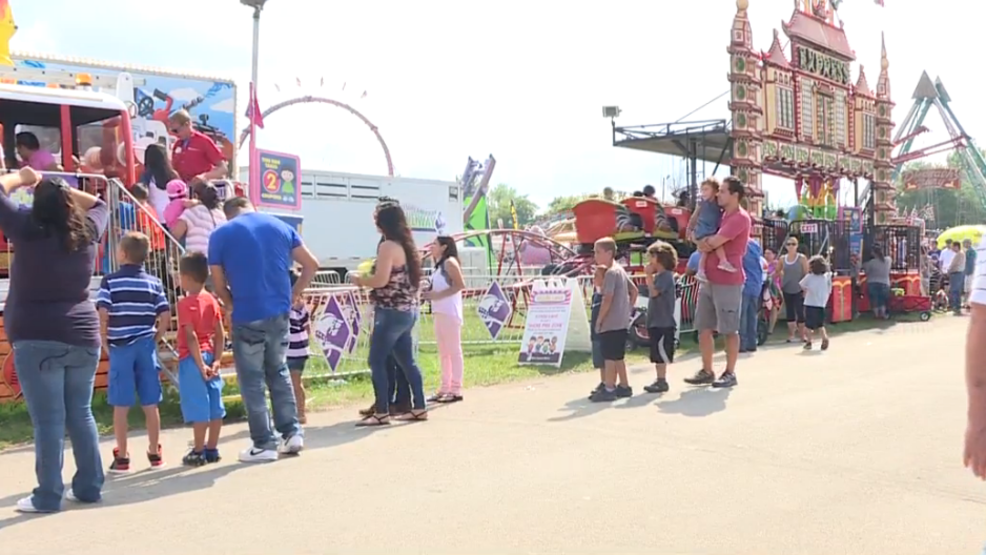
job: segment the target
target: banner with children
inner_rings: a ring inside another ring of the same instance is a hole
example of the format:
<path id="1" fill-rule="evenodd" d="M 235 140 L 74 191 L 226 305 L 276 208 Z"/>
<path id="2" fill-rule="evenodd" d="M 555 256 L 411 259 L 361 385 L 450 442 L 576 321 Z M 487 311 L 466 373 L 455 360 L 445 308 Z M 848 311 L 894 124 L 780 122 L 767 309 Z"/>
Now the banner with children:
<path id="1" fill-rule="evenodd" d="M 332 372 L 335 373 L 352 336 L 350 324 L 345 315 L 342 307 L 335 296 L 331 296 L 324 310 L 316 322 L 314 328 L 314 335 L 321 349 Z"/>
<path id="2" fill-rule="evenodd" d="M 539 364 L 560 366 L 566 349 L 587 351 L 591 349 L 588 331 L 588 325 L 583 296 L 576 280 L 563 278 L 547 280 L 535 280 L 531 293 L 531 304 L 527 314 L 524 333 L 518 360 L 519 364 Z"/>

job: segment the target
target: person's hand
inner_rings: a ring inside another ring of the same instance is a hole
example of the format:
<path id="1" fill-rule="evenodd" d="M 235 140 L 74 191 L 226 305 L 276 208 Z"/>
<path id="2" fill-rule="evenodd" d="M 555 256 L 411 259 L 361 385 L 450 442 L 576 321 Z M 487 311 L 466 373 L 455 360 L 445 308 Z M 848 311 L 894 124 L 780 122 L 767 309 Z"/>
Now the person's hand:
<path id="1" fill-rule="evenodd" d="M 190 187 L 199 183 L 206 183 L 208 180 L 204 177 L 204 173 L 193 177 L 187 184 Z"/>
<path id="2" fill-rule="evenodd" d="M 431 290 L 426 290 L 421 293 L 421 299 L 424 300 L 428 301 L 433 300 L 434 294 Z"/>
<path id="3" fill-rule="evenodd" d="M 356 275 L 353 281 L 356 286 L 361 287 L 365 287 L 365 283 L 366 279 L 363 275 Z"/>
<path id="4" fill-rule="evenodd" d="M 21 182 L 21 186 L 28 187 L 34 186 L 40 182 L 42 177 L 40 173 L 30 167 L 26 166 L 19 170 L 19 177 Z"/>
<path id="5" fill-rule="evenodd" d="M 965 466 L 972 471 L 975 476 L 986 481 L 986 420 L 978 419 L 970 419 L 967 427 L 963 461 Z"/>
<path id="6" fill-rule="evenodd" d="M 192 208 L 202 203 L 197 199 L 185 199 L 182 203 L 184 208 Z"/>
<path id="7" fill-rule="evenodd" d="M 221 371 L 221 360 L 218 360 L 214 361 L 211 368 L 213 378 L 214 377 L 219 377 L 221 374 L 220 369 Z"/>
<path id="8" fill-rule="evenodd" d="M 209 381 L 211 379 L 212 375 L 211 376 L 212 370 L 209 365 L 203 363 L 200 367 L 200 372 L 202 376 L 205 381 Z"/>

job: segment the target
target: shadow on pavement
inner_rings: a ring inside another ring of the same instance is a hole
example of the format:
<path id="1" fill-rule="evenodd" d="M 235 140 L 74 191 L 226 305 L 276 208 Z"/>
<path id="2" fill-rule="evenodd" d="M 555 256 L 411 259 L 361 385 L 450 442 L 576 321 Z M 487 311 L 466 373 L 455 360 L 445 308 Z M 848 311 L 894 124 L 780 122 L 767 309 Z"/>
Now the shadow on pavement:
<path id="1" fill-rule="evenodd" d="M 678 399 L 660 402 L 656 403 L 661 412 L 691 417 L 702 417 L 723 411 L 726 407 L 726 402 L 732 389 L 717 389 L 697 387 L 684 390 Z"/>

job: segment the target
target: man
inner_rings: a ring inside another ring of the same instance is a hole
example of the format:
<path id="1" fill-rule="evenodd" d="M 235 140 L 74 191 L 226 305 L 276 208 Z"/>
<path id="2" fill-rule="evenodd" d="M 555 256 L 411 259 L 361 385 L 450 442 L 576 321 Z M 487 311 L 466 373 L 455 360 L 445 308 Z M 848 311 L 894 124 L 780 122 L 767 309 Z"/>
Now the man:
<path id="1" fill-rule="evenodd" d="M 957 241 L 951 244 L 951 251 L 952 255 L 946 271 L 949 279 L 949 298 L 950 306 L 956 316 L 961 316 L 962 312 L 962 299 L 965 288 L 965 271 L 966 267 L 965 254 L 961 249 L 961 244 Z"/>
<path id="2" fill-rule="evenodd" d="M 973 279 L 977 262 L 977 252 L 972 246 L 970 239 L 964 239 L 963 244 L 965 257 L 964 282 L 964 292 L 963 307 L 968 308 L 971 293 L 973 284 Z"/>
<path id="3" fill-rule="evenodd" d="M 216 292 L 232 322 L 233 352 L 241 395 L 247 410 L 252 446 L 239 454 L 241 462 L 263 462 L 277 460 L 278 453 L 297 454 L 304 446 L 293 389 L 286 363 L 290 307 L 309 285 L 318 268 L 317 260 L 292 227 L 274 216 L 257 212 L 247 199 L 236 196 L 223 204 L 228 223 L 215 229 L 210 237 L 208 258 Z M 265 394 L 265 383 L 269 386 L 275 426 L 282 440 L 279 446 L 271 430 Z M 292 289 L 289 273 L 293 261 L 301 265 L 301 273 Z"/>
<path id="4" fill-rule="evenodd" d="M 227 164 L 220 149 L 211 138 L 193 128 L 193 123 L 190 114 L 184 110 L 179 110 L 169 117 L 170 132 L 178 137 L 173 147 L 172 154 L 172 163 L 175 170 L 184 181 L 191 187 L 200 182 L 223 179 L 227 176 L 228 172 Z"/>
<path id="5" fill-rule="evenodd" d="M 602 299 L 596 324 L 596 330 L 604 361 L 603 380 L 603 387 L 593 392 L 589 399 L 593 402 L 611 402 L 617 399 L 632 396 L 632 390 L 628 383 L 625 361 L 625 355 L 631 312 L 637 298 L 637 289 L 620 265 L 615 263 L 616 245 L 614 239 L 608 237 L 596 241 L 594 248 L 595 262 L 605 268 L 602 287 Z"/>
<path id="6" fill-rule="evenodd" d="M 758 321 L 764 283 L 764 263 L 761 247 L 756 240 L 750 240 L 747 244 L 747 248 L 742 260 L 742 265 L 745 276 L 742 294 L 740 333 L 740 353 L 757 352 L 757 337 Z"/>
<path id="7" fill-rule="evenodd" d="M 41 146 L 37 136 L 29 132 L 22 132 L 15 135 L 15 148 L 19 156 L 23 162 L 22 166 L 31 168 L 40 172 L 47 171 L 60 171 L 59 165 L 53 154 L 41 148 Z"/>
<path id="8" fill-rule="evenodd" d="M 967 429 L 965 438 L 964 463 L 978 478 L 986 480 L 986 340 L 986 267 L 976 270 L 970 299 L 970 322 L 967 334 L 965 351 L 966 361 L 966 378 L 968 405 Z M 979 249 L 986 248 L 986 238 L 979 244 Z"/>
<path id="9" fill-rule="evenodd" d="M 744 185 L 735 177 L 725 178 L 716 196 L 718 203 L 724 210 L 721 225 L 717 234 L 698 241 L 697 248 L 705 254 L 705 270 L 707 282 L 700 284 L 694 321 L 699 333 L 700 348 L 703 367 L 694 377 L 686 379 L 686 383 L 694 385 L 711 385 L 717 388 L 727 388 L 737 385 L 735 367 L 740 345 L 739 337 L 740 317 L 745 273 L 742 268 L 742 260 L 747 248 L 751 227 L 751 217 L 740 205 L 745 193 Z M 714 350 L 714 330 L 726 339 L 726 370 L 717 380 L 712 368 Z M 723 246 L 726 260 L 741 271 L 729 272 L 719 269 L 720 262 L 714 251 Z"/>
<path id="10" fill-rule="evenodd" d="M 945 248 L 941 252 L 939 257 L 940 269 L 943 273 L 947 274 L 954 254 L 953 248 L 952 246 L 953 242 L 951 239 L 947 239 Z"/>

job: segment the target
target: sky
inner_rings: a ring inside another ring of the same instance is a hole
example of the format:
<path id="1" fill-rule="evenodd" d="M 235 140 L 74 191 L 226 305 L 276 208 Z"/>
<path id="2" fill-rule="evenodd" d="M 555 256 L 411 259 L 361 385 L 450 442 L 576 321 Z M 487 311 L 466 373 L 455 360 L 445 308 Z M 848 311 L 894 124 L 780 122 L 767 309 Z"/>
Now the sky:
<path id="1" fill-rule="evenodd" d="M 607 185 L 627 192 L 646 184 L 684 184 L 686 165 L 681 159 L 613 147 L 610 121 L 602 117 L 601 106 L 614 105 L 623 109 L 617 125 L 672 123 L 728 89 L 728 45 L 736 0 L 692 0 L 686 1 L 620 0 L 555 3 L 546 1 L 367 0 L 348 2 L 270 0 L 261 18 L 259 97 L 262 108 L 296 96 L 319 95 L 350 103 L 377 126 L 389 146 L 398 176 L 451 180 L 461 173 L 468 157 L 498 159 L 493 182 L 508 183 L 543 207 L 555 196 L 597 192 Z M 79 0 L 10 0 L 19 31 L 12 41 L 12 49 L 229 76 L 239 83 L 239 106 L 246 106 L 250 76 L 252 32 L 251 11 L 236 0 L 169 0 L 167 4 L 113 0 L 100 0 L 98 10 Z M 976 107 L 978 88 L 973 37 L 981 35 L 981 24 L 959 0 L 887 0 L 884 9 L 869 0 L 844 0 L 839 12 L 859 63 L 853 65 L 853 82 L 862 63 L 872 87 L 879 73 L 881 31 L 886 33 L 896 123 L 901 123 L 911 104 L 911 95 L 923 69 L 943 79 L 960 122 L 971 136 L 986 132 L 986 112 Z M 322 105 L 301 105 L 273 114 L 257 137 L 261 148 L 298 154 L 307 168 L 370 174 L 386 174 L 384 153 L 367 127 L 346 111 Z M 749 15 L 757 49 L 769 50 L 773 31 L 792 14 L 793 0 L 750 0 Z M 793 203 L 793 183 L 768 177 L 764 184 L 772 204 Z M 940 118 L 929 116 L 930 132 L 915 142 L 918 148 L 948 139 Z M 685 121 L 729 118 L 725 96 Z"/>

